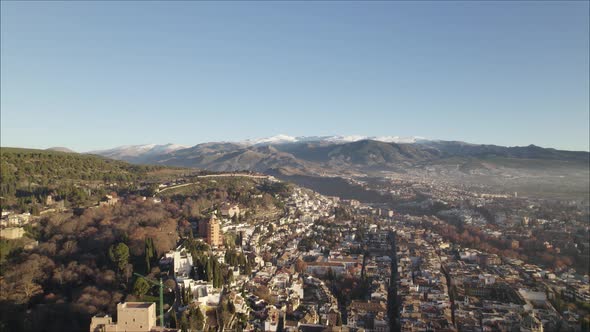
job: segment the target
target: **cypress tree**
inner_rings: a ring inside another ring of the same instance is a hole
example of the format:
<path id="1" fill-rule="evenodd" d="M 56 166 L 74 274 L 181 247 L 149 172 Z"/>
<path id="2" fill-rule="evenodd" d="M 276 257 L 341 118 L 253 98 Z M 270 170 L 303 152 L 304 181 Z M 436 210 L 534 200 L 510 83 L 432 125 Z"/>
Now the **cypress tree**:
<path id="1" fill-rule="evenodd" d="M 207 281 L 212 281 L 213 277 L 213 268 L 212 257 L 209 257 L 208 261 L 207 259 L 206 271 Z"/>

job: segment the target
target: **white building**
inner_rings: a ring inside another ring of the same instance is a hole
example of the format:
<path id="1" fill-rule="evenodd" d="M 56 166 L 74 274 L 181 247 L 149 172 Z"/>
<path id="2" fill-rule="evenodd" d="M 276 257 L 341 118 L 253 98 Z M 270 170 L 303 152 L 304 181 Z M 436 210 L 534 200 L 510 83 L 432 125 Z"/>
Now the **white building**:
<path id="1" fill-rule="evenodd" d="M 189 276 L 191 271 L 193 267 L 193 262 L 192 255 L 184 249 L 178 249 L 172 250 L 164 255 L 164 256 L 160 261 L 160 263 L 165 264 L 173 264 L 175 276 L 185 278 Z"/>

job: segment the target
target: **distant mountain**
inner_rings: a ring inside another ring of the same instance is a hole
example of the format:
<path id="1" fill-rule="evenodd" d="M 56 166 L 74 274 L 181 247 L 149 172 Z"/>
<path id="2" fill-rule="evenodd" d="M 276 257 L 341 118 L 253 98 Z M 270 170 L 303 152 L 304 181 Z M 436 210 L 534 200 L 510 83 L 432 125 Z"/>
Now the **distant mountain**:
<path id="1" fill-rule="evenodd" d="M 589 160 L 589 152 L 564 151 L 533 146 L 509 147 L 473 144 L 455 141 L 437 141 L 420 138 L 381 137 L 380 140 L 363 139 L 359 136 L 333 136 L 293 137 L 285 135 L 233 143 L 227 142 L 204 143 L 187 148 L 175 144 L 126 146 L 92 153 L 136 163 L 192 167 L 219 171 L 242 170 L 252 170 L 261 172 L 280 169 L 290 173 L 301 174 L 344 174 L 386 171 L 405 171 L 437 165 L 444 168 L 451 165 L 460 171 L 472 173 L 478 170 L 488 173 L 497 172 L 506 167 L 531 168 L 574 165 L 578 167 L 588 167 Z M 445 175 L 456 170 L 446 170 Z"/>
<path id="2" fill-rule="evenodd" d="M 344 143 L 355 142 L 365 140 L 371 140 L 394 143 L 415 143 L 421 141 L 425 141 L 426 139 L 422 137 L 410 137 L 388 136 L 364 136 L 360 135 L 338 136 L 339 135 L 331 136 L 301 136 L 295 137 L 281 134 L 275 136 L 263 138 L 246 140 L 238 143 L 246 145 L 282 144 L 294 143 L 313 142 Z"/>
<path id="3" fill-rule="evenodd" d="M 305 162 L 296 159 L 293 155 L 279 151 L 278 149 L 271 145 L 261 146 L 244 146 L 240 144 L 232 143 L 203 143 L 190 148 L 177 150 L 164 155 L 153 156 L 149 159 L 149 163 L 189 167 L 194 167 L 212 170 L 226 171 L 237 170 L 249 170 L 262 171 L 279 166 L 300 169 L 305 169 Z"/>
<path id="4" fill-rule="evenodd" d="M 123 160 L 136 163 L 145 163 L 150 161 L 154 156 L 162 156 L 180 149 L 184 149 L 188 147 L 170 143 L 169 144 L 159 145 L 154 144 L 138 145 L 128 145 L 105 150 L 100 150 L 88 152 L 90 154 L 95 154 L 118 160 Z"/>
<path id="5" fill-rule="evenodd" d="M 428 179 L 464 185 L 487 185 L 502 191 L 518 191 L 546 197 L 552 197 L 563 194 L 587 199 L 590 174 L 590 153 L 582 151 L 566 151 L 539 147 L 534 145 L 515 147 L 475 144 L 457 141 L 427 140 L 419 137 L 403 138 L 395 136 L 367 139 L 362 136 L 320 136 L 298 137 L 281 135 L 267 138 L 237 142 L 215 142 L 199 144 L 191 147 L 183 147 L 175 144 L 126 146 L 92 153 L 139 164 L 149 164 L 188 167 L 217 171 L 249 170 L 271 174 L 288 181 L 297 181 L 302 185 L 315 185 L 342 188 L 343 179 L 337 178 L 398 176 L 416 179 Z"/>
<path id="6" fill-rule="evenodd" d="M 52 148 L 48 148 L 45 150 L 50 151 L 64 152 L 69 153 L 78 153 L 68 148 L 64 147 L 50 147 Z"/>
<path id="7" fill-rule="evenodd" d="M 498 157 L 524 159 L 557 160 L 573 162 L 589 163 L 590 152 L 578 151 L 570 151 L 558 150 L 550 148 L 543 148 L 538 146 L 532 145 L 520 147 L 506 147 L 494 145 L 483 145 L 471 144 L 463 142 L 453 141 L 431 141 L 423 143 L 423 145 L 443 152 L 442 157 L 474 157 L 478 158 L 489 157 Z"/>
<path id="8" fill-rule="evenodd" d="M 241 142 L 247 145 L 271 144 L 275 144 L 292 143 L 297 142 L 302 138 L 298 137 L 294 137 L 286 135 L 276 135 L 278 136 L 269 137 L 265 138 L 251 139 L 243 141 Z"/>
<path id="9" fill-rule="evenodd" d="M 416 136 L 405 137 L 395 136 L 364 136 L 354 135 L 352 136 L 333 136 L 326 138 L 326 141 L 330 141 L 338 143 L 355 142 L 367 140 L 371 140 L 376 141 L 388 143 L 415 143 L 427 141 L 427 139 L 422 137 Z"/>

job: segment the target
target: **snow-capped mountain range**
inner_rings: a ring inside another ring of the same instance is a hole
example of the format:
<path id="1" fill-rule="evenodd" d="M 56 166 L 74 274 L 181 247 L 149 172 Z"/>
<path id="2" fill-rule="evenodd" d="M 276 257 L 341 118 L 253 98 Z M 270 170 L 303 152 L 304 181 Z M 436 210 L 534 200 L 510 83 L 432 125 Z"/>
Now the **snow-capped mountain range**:
<path id="1" fill-rule="evenodd" d="M 405 167 L 422 167 L 426 165 L 448 167 L 447 159 L 452 158 L 453 163 L 465 163 L 470 171 L 475 169 L 486 174 L 506 166 L 501 163 L 490 168 L 489 164 L 498 158 L 502 160 L 514 160 L 519 165 L 535 165 L 531 160 L 543 160 L 556 165 L 560 162 L 566 162 L 573 167 L 587 166 L 590 155 L 582 151 L 563 151 L 535 146 L 507 147 L 492 145 L 472 144 L 459 141 L 449 141 L 431 140 L 420 137 L 376 136 L 309 136 L 297 137 L 285 135 L 279 135 L 271 137 L 233 142 L 206 142 L 189 147 L 176 144 L 167 144 L 129 145 L 91 153 L 138 164 L 151 164 L 197 168 L 218 171 L 251 170 L 261 172 L 284 172 L 292 174 L 322 175 L 329 171 L 333 174 L 341 174 L 358 172 L 368 174 L 377 170 L 398 170 Z"/>
<path id="2" fill-rule="evenodd" d="M 343 136 L 339 135 L 329 136 L 292 136 L 281 134 L 275 136 L 245 140 L 231 143 L 247 146 L 270 145 L 309 142 L 324 142 L 333 144 L 354 142 L 364 140 L 372 140 L 390 143 L 415 143 L 427 140 L 425 138 L 416 136 L 405 137 L 395 136 L 371 136 L 353 135 Z M 155 144 L 133 145 L 126 145 L 104 150 L 89 151 L 88 153 L 97 154 L 108 157 L 118 159 L 123 159 L 131 157 L 158 155 L 169 153 L 179 150 L 189 148 L 190 146 L 169 143 L 161 145 Z"/>
<path id="3" fill-rule="evenodd" d="M 155 144 L 135 145 L 128 145 L 116 147 L 111 149 L 91 151 L 87 153 L 102 155 L 106 157 L 117 159 L 124 159 L 130 157 L 158 155 L 169 153 L 178 150 L 188 148 L 188 146 L 181 145 L 169 143 L 167 144 L 159 145 Z"/>
<path id="4" fill-rule="evenodd" d="M 299 136 L 295 137 L 282 134 L 275 136 L 255 139 L 251 139 L 239 142 L 243 144 L 250 145 L 279 144 L 307 142 L 315 141 L 337 143 L 347 143 L 365 140 L 372 140 L 390 143 L 414 143 L 426 140 L 424 137 L 414 136 L 407 137 L 393 136 L 373 136 L 353 135 L 343 136 L 339 135 L 331 136 Z"/>

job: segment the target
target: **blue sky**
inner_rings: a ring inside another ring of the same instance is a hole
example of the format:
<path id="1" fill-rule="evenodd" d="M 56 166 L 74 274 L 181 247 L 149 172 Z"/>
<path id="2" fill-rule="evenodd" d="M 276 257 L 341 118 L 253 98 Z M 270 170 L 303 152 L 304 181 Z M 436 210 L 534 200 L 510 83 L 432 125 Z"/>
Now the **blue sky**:
<path id="1" fill-rule="evenodd" d="M 589 2 L 257 2 L 1 2 L 1 146 L 41 147 L 64 146 L 83 151 L 129 144 L 172 143 L 191 145 L 206 141 L 235 140 L 276 135 L 385 135 L 414 136 L 513 146 L 533 144 L 571 150 L 589 150 Z"/>

